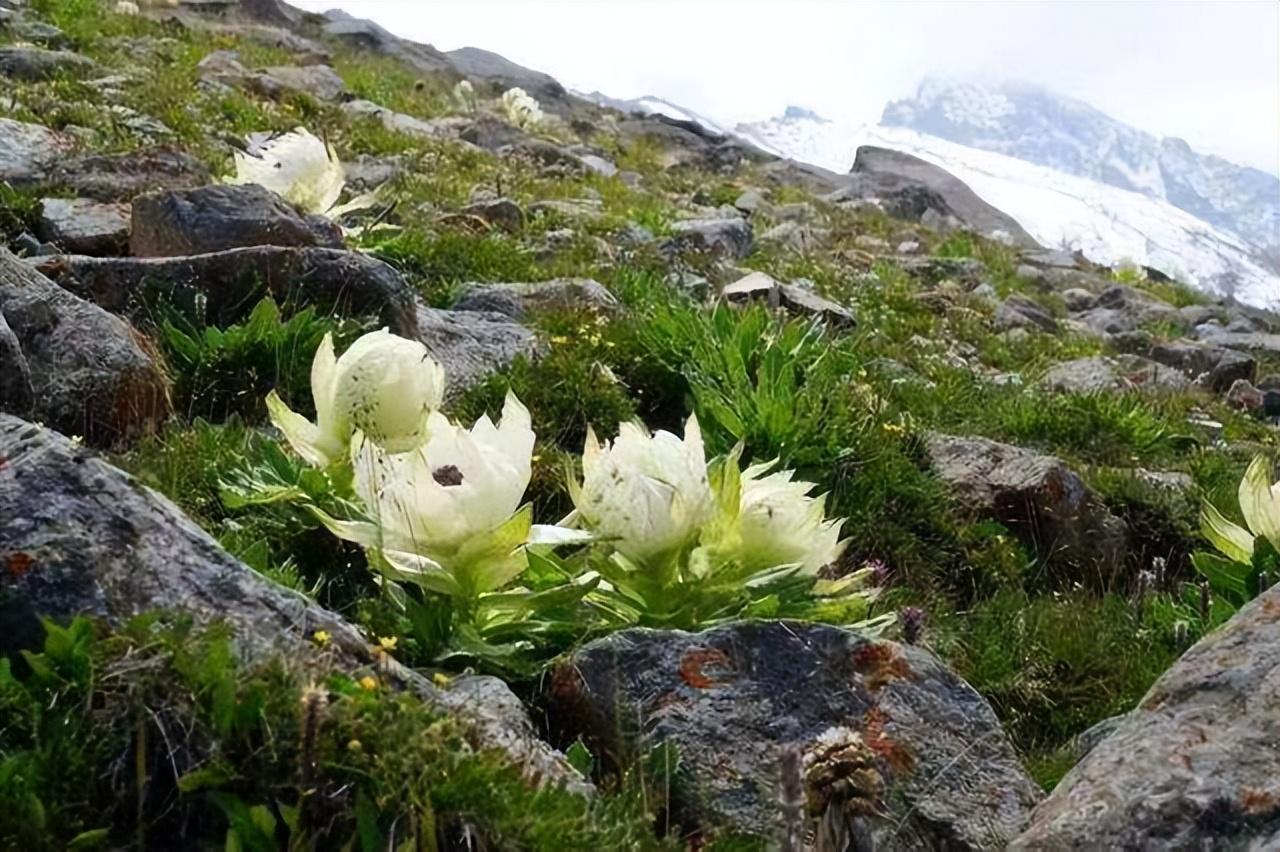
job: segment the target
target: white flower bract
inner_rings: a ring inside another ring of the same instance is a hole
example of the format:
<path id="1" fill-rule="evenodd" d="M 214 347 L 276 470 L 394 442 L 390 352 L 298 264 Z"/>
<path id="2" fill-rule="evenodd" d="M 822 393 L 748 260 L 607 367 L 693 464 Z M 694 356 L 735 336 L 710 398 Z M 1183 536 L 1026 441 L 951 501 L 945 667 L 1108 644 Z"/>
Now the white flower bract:
<path id="1" fill-rule="evenodd" d="M 1211 504 L 1206 503 L 1202 518 L 1203 533 L 1219 551 L 1234 561 L 1248 564 L 1253 558 L 1256 538 L 1264 538 L 1280 551 L 1280 482 L 1272 483 L 1270 479 L 1271 468 L 1265 457 L 1260 455 L 1254 458 L 1240 484 L 1238 491 L 1239 505 L 1247 527 L 1242 527 L 1228 519 Z"/>
<path id="2" fill-rule="evenodd" d="M 787 565 L 798 565 L 804 573 L 813 574 L 839 557 L 845 544 L 838 539 L 843 520 L 826 520 L 825 515 L 825 497 L 809 497 L 816 484 L 793 480 L 793 470 L 766 473 L 775 463 L 766 463 L 748 468 L 742 474 L 739 512 L 736 521 L 737 557 L 742 564 L 752 568 L 766 568 Z"/>
<path id="3" fill-rule="evenodd" d="M 385 328 L 362 336 L 336 359 L 331 335 L 326 335 L 312 361 L 311 388 L 317 414 L 314 424 L 289 409 L 273 390 L 267 397 L 268 414 L 296 452 L 313 465 L 325 466 L 343 457 L 355 429 L 389 453 L 407 452 L 426 441 L 429 417 L 443 401 L 445 375 L 442 367 L 431 358 L 423 344 L 393 335 Z"/>
<path id="4" fill-rule="evenodd" d="M 332 146 L 298 126 L 294 131 L 271 138 L 254 154 L 236 152 L 234 156 L 236 173 L 228 182 L 235 184 L 258 184 L 276 193 L 306 212 L 316 214 L 329 213 L 334 207 L 345 185 L 344 170 Z"/>
<path id="5" fill-rule="evenodd" d="M 504 111 L 509 121 L 516 126 L 525 129 L 535 127 L 543 121 L 544 114 L 538 101 L 521 88 L 516 87 L 505 91 L 501 98 Z"/>
<path id="6" fill-rule="evenodd" d="M 677 552 L 695 539 L 702 525 L 710 518 L 713 508 L 702 436 L 695 416 L 688 419 L 683 439 L 664 430 L 651 434 L 637 423 L 621 423 L 617 439 L 601 444 L 589 428 L 583 454 L 583 482 L 572 489 L 578 515 L 586 527 L 599 537 L 612 540 L 617 551 L 633 561 L 642 564 Z"/>

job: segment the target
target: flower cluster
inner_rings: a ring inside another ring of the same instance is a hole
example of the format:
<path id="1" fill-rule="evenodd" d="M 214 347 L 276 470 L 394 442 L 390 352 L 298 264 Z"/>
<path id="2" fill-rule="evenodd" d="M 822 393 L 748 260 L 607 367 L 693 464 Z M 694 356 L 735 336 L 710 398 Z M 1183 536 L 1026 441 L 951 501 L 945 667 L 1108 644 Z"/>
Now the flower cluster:
<path id="1" fill-rule="evenodd" d="M 544 114 L 538 101 L 521 88 L 515 87 L 504 92 L 501 98 L 503 109 L 509 122 L 522 129 L 531 129 L 541 124 L 544 118 Z"/>
<path id="2" fill-rule="evenodd" d="M 478 107 L 478 96 L 470 80 L 462 79 L 454 87 L 452 93 L 455 104 L 463 113 L 475 113 Z"/>

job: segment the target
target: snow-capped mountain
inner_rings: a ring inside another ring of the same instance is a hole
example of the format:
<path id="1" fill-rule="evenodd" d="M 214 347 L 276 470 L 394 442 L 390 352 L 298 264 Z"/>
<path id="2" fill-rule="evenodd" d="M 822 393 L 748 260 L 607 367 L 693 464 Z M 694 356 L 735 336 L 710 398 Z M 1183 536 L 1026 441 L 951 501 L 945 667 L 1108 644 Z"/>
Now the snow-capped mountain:
<path id="1" fill-rule="evenodd" d="M 883 126 L 907 128 L 967 146 L 1004 154 L 1071 174 L 1161 199 L 1221 229 L 1231 231 L 1259 250 L 1258 255 L 1280 258 L 1273 250 L 1280 247 L 1280 178 L 1257 169 L 1237 165 L 1219 157 L 1196 153 L 1183 139 L 1161 138 L 1113 119 L 1086 103 L 1025 83 L 993 83 L 932 77 L 923 80 L 914 97 L 888 103 L 880 120 Z"/>
<path id="2" fill-rule="evenodd" d="M 1215 226 L 1163 200 L 1002 154 L 960 144 L 907 128 L 847 124 L 824 120 L 811 112 L 793 109 L 780 118 L 736 126 L 734 134 L 772 153 L 846 173 L 860 145 L 873 145 L 899 150 L 935 164 L 959 178 L 987 202 L 1012 216 L 1038 241 L 1047 246 L 1082 250 L 1093 261 L 1113 265 L 1126 261 L 1146 265 L 1220 295 L 1231 295 L 1243 302 L 1261 306 L 1280 305 L 1280 276 L 1263 268 L 1253 257 L 1255 248 L 1238 235 Z M 998 104 L 987 111 L 998 117 L 1002 108 Z"/>

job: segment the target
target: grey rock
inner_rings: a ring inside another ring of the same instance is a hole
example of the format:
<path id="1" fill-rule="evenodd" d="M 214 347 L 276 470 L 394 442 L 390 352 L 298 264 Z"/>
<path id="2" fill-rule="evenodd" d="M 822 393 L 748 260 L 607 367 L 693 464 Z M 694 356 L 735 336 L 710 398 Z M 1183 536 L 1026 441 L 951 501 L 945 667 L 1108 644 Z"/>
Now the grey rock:
<path id="1" fill-rule="evenodd" d="M 1244 379 L 1239 379 L 1232 383 L 1225 396 L 1225 400 L 1227 404 L 1236 408 L 1247 411 L 1260 411 L 1263 407 L 1266 395 L 1249 381 Z"/>
<path id="2" fill-rule="evenodd" d="M 508 146 L 520 144 L 529 140 L 530 136 L 522 130 L 492 116 L 483 115 L 470 121 L 458 132 L 459 138 L 485 150 L 496 152 Z"/>
<path id="3" fill-rule="evenodd" d="M 1115 357 L 1096 356 L 1077 359 L 1052 366 L 1041 381 L 1041 386 L 1049 390 L 1060 392 L 1093 393 L 1106 391 L 1149 390 L 1184 390 L 1190 383 L 1184 373 L 1139 356 L 1123 355 Z"/>
<path id="4" fill-rule="evenodd" d="M 448 393 L 453 395 L 475 385 L 494 373 L 508 366 L 519 356 L 534 357 L 538 351 L 536 338 L 533 332 L 502 314 L 478 311 L 440 310 L 419 305 L 417 309 L 415 331 L 411 336 L 421 341 L 444 368 L 449 378 Z"/>
<path id="5" fill-rule="evenodd" d="M 619 171 L 615 163 L 597 154 L 589 152 L 573 151 L 584 165 L 593 173 L 605 177 L 615 177 Z"/>
<path id="6" fill-rule="evenodd" d="M 325 217 L 304 215 L 277 195 L 256 184 L 242 185 L 212 185 L 191 190 L 165 191 L 138 196 L 133 203 L 130 249 L 137 257 L 162 257 L 192 255 L 257 245 L 342 247 L 341 229 Z"/>
<path id="7" fill-rule="evenodd" d="M 898 243 L 896 247 L 896 253 L 903 255 L 910 255 L 915 254 L 920 251 L 920 242 L 913 240 L 906 240 Z"/>
<path id="8" fill-rule="evenodd" d="M 1138 705 L 1068 773 L 1035 812 L 1029 829 L 1012 844 L 1011 850 L 1074 849 L 1280 849 L 1280 805 L 1275 781 L 1280 777 L 1280 677 L 1280 587 L 1274 587 L 1244 607 L 1228 623 L 1196 644 L 1156 683 Z"/>
<path id="9" fill-rule="evenodd" d="M 1021 830 L 1040 796 L 986 701 L 926 650 L 822 624 L 747 621 L 693 633 L 633 628 L 592 642 L 574 652 L 550 677 L 545 696 L 567 742 L 579 735 L 606 754 L 644 753 L 661 744 L 673 745 L 680 762 L 670 790 L 672 811 L 691 834 L 738 832 L 776 840 L 781 821 L 778 784 L 781 757 L 785 749 L 815 750 L 819 737 L 844 735 L 864 772 L 849 811 L 861 803 L 867 850 L 1000 849 Z"/>
<path id="10" fill-rule="evenodd" d="M 220 85 L 243 89 L 266 97 L 278 99 L 288 94 L 301 93 L 325 102 L 339 101 L 346 92 L 344 80 L 331 67 L 324 65 L 274 66 L 252 71 L 241 64 L 235 51 L 219 50 L 205 56 L 197 66 L 203 80 Z"/>
<path id="11" fill-rule="evenodd" d="M 206 28 L 213 32 L 288 51 L 300 65 L 327 63 L 332 56 L 328 48 L 316 41 L 309 39 L 281 26 L 273 26 L 262 24 L 205 24 Z"/>
<path id="12" fill-rule="evenodd" d="M 928 218 L 945 227 L 964 227 L 993 238 L 1004 239 L 1016 245 L 1032 248 L 1040 247 L 1014 219 L 983 201 L 965 184 L 941 168 L 918 158 L 892 150 L 870 146 L 859 146 L 850 174 L 851 183 L 827 197 L 833 201 L 876 200 L 885 211 L 898 218 L 924 222 Z"/>
<path id="13" fill-rule="evenodd" d="M 385 129 L 421 139 L 435 140 L 448 138 L 457 134 L 464 124 L 457 117 L 427 120 L 391 110 L 367 100 L 352 100 L 342 104 L 341 109 L 350 116 L 358 118 L 369 118 L 379 121 Z"/>
<path id="14" fill-rule="evenodd" d="M 810 202 L 793 202 L 771 206 L 769 211 L 772 218 L 779 222 L 809 222 L 817 216 L 816 210 Z"/>
<path id="15" fill-rule="evenodd" d="M 856 323 L 854 314 L 845 307 L 820 296 L 810 288 L 796 283 L 782 283 L 763 272 L 755 271 L 728 285 L 721 291 L 724 298 L 733 302 L 763 301 L 772 307 L 780 307 L 795 314 L 819 317 L 836 327 L 852 328 Z"/>
<path id="16" fill-rule="evenodd" d="M 1220 319 L 1224 314 L 1220 309 L 1207 305 L 1189 305 L 1178 309 L 1184 327 L 1194 328 L 1207 322 Z"/>
<path id="17" fill-rule="evenodd" d="M 170 502 L 62 436 L 13 417 L 0 415 L 0 456 L 7 460 L 0 472 L 0 553 L 22 553 L 31 559 L 27 570 L 6 580 L 4 601 L 0 608 L 5 624 L 39 636 L 39 617 L 61 621 L 88 614 L 118 625 L 144 612 L 187 615 L 199 626 L 218 624 L 228 627 L 240 655 L 248 659 L 281 654 L 301 663 L 357 675 L 374 671 L 463 723 L 473 747 L 499 749 L 537 783 L 564 784 L 581 793 L 591 789 L 561 756 L 538 739 L 515 697 L 494 678 L 464 679 L 458 689 L 443 690 L 389 658 L 375 662 L 360 629 L 298 594 L 274 584 L 230 556 Z M 311 638 L 318 629 L 330 634 L 330 642 L 322 656 Z M 0 642 L 7 646 L 16 631 L 11 627 Z"/>
<path id="18" fill-rule="evenodd" d="M 0 76 L 27 82 L 38 82 L 63 77 L 80 78 L 92 72 L 96 66 L 91 60 L 77 53 L 33 47 L 12 46 L 0 48 Z"/>
<path id="19" fill-rule="evenodd" d="M 1248 354 L 1221 347 L 1207 345 L 1188 340 L 1172 340 L 1153 345 L 1149 351 L 1149 357 L 1156 362 L 1180 370 L 1214 392 L 1220 393 L 1227 390 L 1237 379 L 1253 380 L 1256 372 L 1256 360 Z"/>
<path id="20" fill-rule="evenodd" d="M 73 159 L 56 169 L 56 180 L 80 196 L 105 201 L 130 200 L 143 192 L 192 189 L 209 183 L 212 178 L 207 166 L 192 156 L 170 148 L 158 147 L 111 155 L 93 155 Z"/>
<path id="21" fill-rule="evenodd" d="M 748 255 L 753 247 L 752 227 L 746 220 L 738 217 L 717 219 L 697 219 L 678 221 L 672 224 L 673 236 L 668 245 L 676 250 L 692 249 L 727 258 L 740 259 Z"/>
<path id="22" fill-rule="evenodd" d="M 542 101 L 552 101 L 565 98 L 566 92 L 562 85 L 549 75 L 519 65 L 493 52 L 473 47 L 465 47 L 445 53 L 451 64 L 462 76 L 499 85 L 504 89 L 519 87 L 525 89 L 529 94 Z"/>
<path id="23" fill-rule="evenodd" d="M 936 285 L 945 280 L 952 280 L 971 289 L 984 281 L 989 273 L 984 263 L 976 258 L 905 257 L 900 259 L 898 264 L 905 272 L 929 285 Z"/>
<path id="24" fill-rule="evenodd" d="M 460 212 L 465 215 L 475 216 L 510 233 L 517 233 L 523 229 L 525 222 L 525 213 L 518 203 L 506 197 L 474 202 L 462 208 Z"/>
<path id="25" fill-rule="evenodd" d="M 0 247 L 0 308 L 28 366 L 33 397 L 32 416 L 69 434 L 79 435 L 99 447 L 117 445 L 153 431 L 171 410 L 167 379 L 151 354 L 152 348 L 129 323 L 66 291 L 32 269 Z"/>
<path id="26" fill-rule="evenodd" d="M 549 214 L 566 218 L 570 220 L 588 221 L 601 219 L 603 215 L 603 204 L 593 199 L 544 199 L 532 203 L 529 207 L 529 213 L 534 216 Z"/>
<path id="27" fill-rule="evenodd" d="M 17 337 L 9 327 L 3 315 L 3 304 L 0 300 L 0 411 L 26 416 L 33 406 L 34 398 L 29 367 L 23 354 Z"/>
<path id="28" fill-rule="evenodd" d="M 754 189 L 748 189 L 739 195 L 734 203 L 734 207 L 743 212 L 749 214 L 754 213 L 767 205 L 764 195 L 758 190 Z"/>
<path id="29" fill-rule="evenodd" d="M 1280 334 L 1257 332 L 1230 332 L 1214 326 L 1201 326 L 1196 329 L 1199 339 L 1211 344 L 1254 354 L 1275 356 L 1280 354 Z"/>
<path id="30" fill-rule="evenodd" d="M 549 176 L 579 177 L 588 175 L 591 170 L 580 157 L 560 146 L 542 139 L 526 138 L 526 139 L 499 147 L 496 152 L 500 158 L 515 158 L 541 166 L 542 174 Z M 466 139 L 466 130 L 461 138 Z"/>
<path id="31" fill-rule="evenodd" d="M 828 230 L 814 227 L 798 222 L 790 221 L 778 224 L 763 232 L 759 238 L 761 242 L 774 244 L 796 253 L 806 253 L 816 250 L 826 243 L 829 234 Z"/>
<path id="32" fill-rule="evenodd" d="M 18 186 L 35 183 L 44 180 L 55 164 L 71 150 L 72 144 L 68 138 L 43 126 L 0 117 L 0 180 Z"/>
<path id="33" fill-rule="evenodd" d="M 978 437 L 955 437 L 932 432 L 926 439 L 926 449 L 933 466 L 960 506 L 978 515 L 1000 521 L 1052 567 L 1063 563 L 1090 578 L 1115 578 L 1126 550 L 1126 527 L 1064 462 L 1058 458 Z"/>
<path id="34" fill-rule="evenodd" d="M 617 123 L 618 133 L 624 148 L 642 141 L 655 142 L 661 146 L 664 167 L 689 166 L 715 172 L 729 172 L 747 163 L 762 163 L 774 160 L 773 156 L 739 140 L 719 135 L 693 121 L 681 120 L 658 114 L 641 116 L 634 115 Z"/>
<path id="35" fill-rule="evenodd" d="M 37 224 L 37 232 L 41 239 L 55 244 L 66 252 L 91 255 L 121 255 L 128 251 L 130 227 L 130 207 L 127 203 L 93 201 L 89 199 L 46 198 L 42 200 L 40 218 Z"/>
<path id="36" fill-rule="evenodd" d="M 417 332 L 414 293 L 394 268 L 364 253 L 322 248 L 292 248 L 260 246 L 185 257 L 159 258 L 119 258 L 57 257 L 39 262 L 36 267 L 53 278 L 60 286 L 115 313 L 143 322 L 153 318 L 161 306 L 178 311 L 195 324 L 223 326 L 242 320 L 263 297 L 270 295 L 282 306 L 315 306 L 318 310 L 346 317 L 376 316 L 394 332 L 408 338 Z"/>
<path id="37" fill-rule="evenodd" d="M 369 191 L 400 176 L 405 170 L 405 163 L 401 157 L 379 157 L 363 153 L 343 162 L 347 187 L 356 192 Z"/>
<path id="38" fill-rule="evenodd" d="M 1007 298 L 998 308 L 995 315 L 995 326 L 999 331 L 1017 328 L 1032 329 L 1052 333 L 1058 331 L 1058 324 L 1054 317 L 1041 305 L 1025 297 L 1014 295 Z"/>
<path id="39" fill-rule="evenodd" d="M 327 23 L 322 26 L 323 34 L 348 46 L 399 59 L 421 73 L 431 74 L 453 71 L 453 65 L 445 54 L 428 45 L 418 44 L 396 36 L 372 21 L 355 18 L 337 9 L 326 12 Z"/>
<path id="40" fill-rule="evenodd" d="M 524 283 L 473 284 L 468 286 L 461 297 L 453 306 L 454 311 L 486 311 L 502 314 L 519 322 L 530 311 L 585 309 L 601 313 L 614 313 L 620 309 L 620 304 L 608 289 L 592 279 L 578 278 L 566 278 L 542 282 Z"/>

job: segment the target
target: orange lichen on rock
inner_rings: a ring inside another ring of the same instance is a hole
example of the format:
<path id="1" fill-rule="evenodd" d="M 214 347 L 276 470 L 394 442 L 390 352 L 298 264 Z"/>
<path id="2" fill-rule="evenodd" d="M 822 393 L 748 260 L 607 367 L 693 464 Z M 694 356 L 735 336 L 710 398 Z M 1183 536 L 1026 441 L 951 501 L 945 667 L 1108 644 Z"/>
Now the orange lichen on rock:
<path id="1" fill-rule="evenodd" d="M 679 674 L 683 681 L 690 686 L 700 689 L 706 689 L 715 686 L 719 681 L 704 672 L 704 667 L 710 665 L 719 665 L 727 668 L 731 665 L 729 658 L 723 651 L 713 648 L 699 648 L 688 651 L 682 658 L 679 667 Z"/>
<path id="2" fill-rule="evenodd" d="M 913 674 L 906 661 L 901 657 L 893 646 L 887 643 L 868 643 L 857 648 L 853 653 L 853 663 L 855 671 L 864 678 L 867 689 L 874 692 L 893 681 L 909 677 Z"/>

